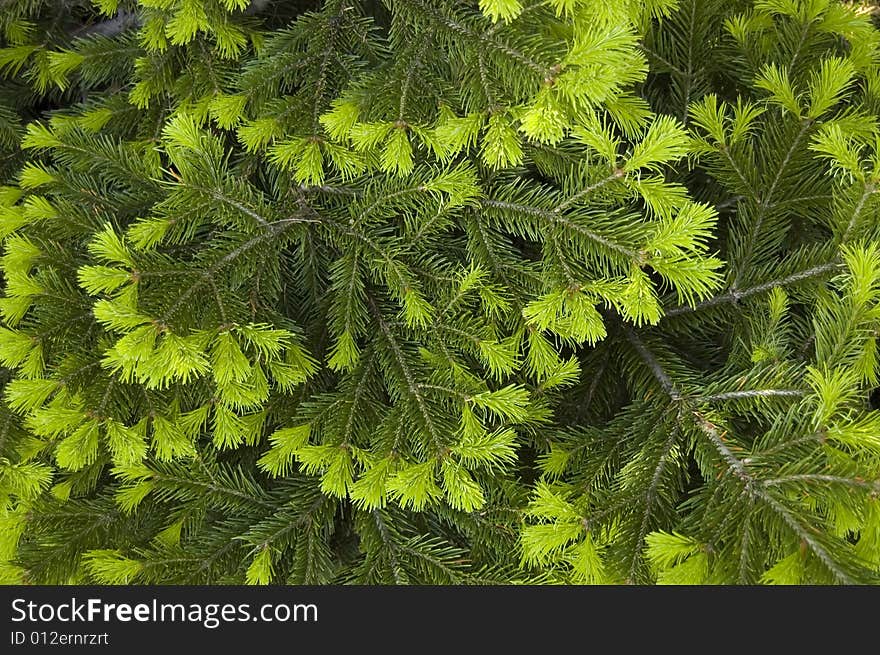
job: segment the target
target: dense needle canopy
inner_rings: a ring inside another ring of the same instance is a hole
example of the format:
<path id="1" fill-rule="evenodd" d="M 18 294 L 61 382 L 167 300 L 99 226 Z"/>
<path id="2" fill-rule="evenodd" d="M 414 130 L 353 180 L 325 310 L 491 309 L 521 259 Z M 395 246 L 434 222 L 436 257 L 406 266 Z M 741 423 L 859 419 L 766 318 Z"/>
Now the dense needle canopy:
<path id="1" fill-rule="evenodd" d="M 880 39 L 869 7 L 830 0 L 140 0 L 8 0 L 0 6 L 0 218 L 2 293 L 0 300 L 0 580 L 10 583 L 692 583 L 872 583 L 880 571 L 880 415 L 870 398 L 880 375 Z"/>

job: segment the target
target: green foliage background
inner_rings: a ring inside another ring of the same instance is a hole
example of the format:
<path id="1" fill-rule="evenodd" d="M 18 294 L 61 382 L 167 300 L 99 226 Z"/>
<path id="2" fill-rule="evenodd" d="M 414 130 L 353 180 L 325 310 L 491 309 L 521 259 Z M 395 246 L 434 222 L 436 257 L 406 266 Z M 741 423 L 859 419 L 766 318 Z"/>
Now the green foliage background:
<path id="1" fill-rule="evenodd" d="M 878 386 L 880 311 L 880 39 L 868 8 L 829 0 L 327 0 L 323 2 L 223 0 L 9 0 L 0 7 L 0 233 L 1 243 L 0 580 L 9 583 L 433 583 L 874 583 L 880 570 L 880 414 L 870 396 Z"/>

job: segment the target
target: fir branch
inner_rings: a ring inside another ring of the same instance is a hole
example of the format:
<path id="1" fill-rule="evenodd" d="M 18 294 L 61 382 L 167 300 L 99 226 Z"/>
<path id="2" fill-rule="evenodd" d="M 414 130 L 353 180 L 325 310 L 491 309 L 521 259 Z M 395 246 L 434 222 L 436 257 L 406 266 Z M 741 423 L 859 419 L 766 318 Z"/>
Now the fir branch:
<path id="1" fill-rule="evenodd" d="M 814 123 L 812 119 L 806 118 L 800 120 L 800 128 L 792 141 L 781 162 L 777 167 L 775 175 L 766 194 L 757 201 L 757 216 L 752 220 L 747 229 L 744 237 L 745 245 L 735 263 L 735 269 L 734 278 L 731 284 L 735 286 L 742 273 L 751 266 L 755 245 L 761 235 L 761 231 L 768 213 L 773 206 L 774 195 L 785 172 L 804 138 Z"/>
<path id="2" fill-rule="evenodd" d="M 463 36 L 482 47 L 504 55 L 516 62 L 524 65 L 545 79 L 551 77 L 550 67 L 546 66 L 507 44 L 490 32 L 480 33 L 473 30 L 453 16 L 443 12 L 442 10 L 427 6 L 420 0 L 406 0 L 406 4 L 412 5 L 433 22 L 454 33 Z"/>
<path id="3" fill-rule="evenodd" d="M 625 332 L 629 341 L 638 352 L 673 402 L 681 407 L 682 411 L 693 417 L 694 423 L 707 438 L 728 464 L 728 468 L 741 482 L 749 495 L 770 507 L 798 537 L 821 561 L 841 584 L 855 584 L 853 578 L 840 567 L 835 559 L 821 543 L 814 537 L 812 528 L 805 526 L 776 498 L 767 489 L 767 480 L 758 479 L 748 468 L 745 462 L 734 454 L 716 425 L 678 391 L 676 386 L 650 351 L 632 329 L 627 326 Z"/>
<path id="4" fill-rule="evenodd" d="M 877 192 L 877 188 L 871 183 L 865 184 L 863 193 L 860 195 L 850 219 L 840 239 L 842 243 L 848 242 L 851 234 L 861 215 L 870 196 Z"/>
<path id="5" fill-rule="evenodd" d="M 725 304 L 736 303 L 743 299 L 769 291 L 775 288 L 794 284 L 806 280 L 815 278 L 840 269 L 842 265 L 838 262 L 830 262 L 825 264 L 821 264 L 783 277 L 743 289 L 735 289 L 723 294 L 697 303 L 693 306 L 682 306 L 674 307 L 664 312 L 665 316 L 675 316 L 689 313 Z"/>
<path id="6" fill-rule="evenodd" d="M 278 238 L 283 232 L 286 226 L 304 223 L 313 223 L 318 222 L 315 218 L 291 217 L 267 224 L 267 229 L 237 247 L 222 257 L 215 263 L 201 273 L 194 284 L 184 289 L 167 308 L 157 320 L 162 324 L 166 323 L 188 300 L 206 284 L 210 283 L 218 273 L 235 260 L 263 243 Z"/>
<path id="7" fill-rule="evenodd" d="M 793 389 L 755 389 L 753 390 L 733 391 L 714 394 L 697 396 L 697 400 L 704 402 L 721 402 L 731 400 L 736 400 L 754 398 L 799 398 L 809 393 L 805 390 Z"/>
<path id="8" fill-rule="evenodd" d="M 386 341 L 391 348 L 394 358 L 402 373 L 405 382 L 411 396 L 415 401 L 424 424 L 439 454 L 444 451 L 444 445 L 431 413 L 421 392 L 416 377 L 407 362 L 400 344 L 382 315 L 381 311 L 373 298 L 368 294 L 367 298 L 370 309 Z"/>
<path id="9" fill-rule="evenodd" d="M 488 199 L 481 201 L 483 205 L 500 209 L 513 211 L 541 218 L 562 226 L 571 231 L 584 236 L 608 249 L 615 251 L 631 259 L 638 259 L 638 252 L 612 241 L 579 224 L 574 223 L 559 211 L 548 210 L 512 202 Z"/>
<path id="10" fill-rule="evenodd" d="M 636 582 L 638 569 L 642 559 L 642 553 L 646 537 L 649 531 L 650 521 L 653 515 L 652 511 L 661 478 L 667 466 L 670 453 L 675 446 L 680 436 L 680 429 L 677 425 L 671 429 L 662 448 L 649 484 L 645 491 L 644 498 L 644 508 L 637 534 L 629 571 L 628 581 L 632 584 Z"/>
<path id="11" fill-rule="evenodd" d="M 107 20 L 82 27 L 75 31 L 73 35 L 83 37 L 97 35 L 108 37 L 114 37 L 130 29 L 138 28 L 141 24 L 141 17 L 139 13 L 133 11 L 119 10 L 113 18 Z"/>

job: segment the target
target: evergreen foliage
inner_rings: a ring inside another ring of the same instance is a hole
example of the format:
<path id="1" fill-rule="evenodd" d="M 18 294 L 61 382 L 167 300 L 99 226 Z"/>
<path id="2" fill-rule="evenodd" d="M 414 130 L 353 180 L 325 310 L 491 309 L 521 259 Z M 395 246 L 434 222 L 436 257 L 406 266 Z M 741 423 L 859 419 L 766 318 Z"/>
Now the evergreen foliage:
<path id="1" fill-rule="evenodd" d="M 870 393 L 880 385 L 880 35 L 862 7 L 830 0 L 252 0 L 8 0 L 0 9 L 0 223 L 2 287 L 0 302 L 0 580 L 9 583 L 371 584 L 600 583 L 874 583 L 880 572 L 880 412 Z"/>

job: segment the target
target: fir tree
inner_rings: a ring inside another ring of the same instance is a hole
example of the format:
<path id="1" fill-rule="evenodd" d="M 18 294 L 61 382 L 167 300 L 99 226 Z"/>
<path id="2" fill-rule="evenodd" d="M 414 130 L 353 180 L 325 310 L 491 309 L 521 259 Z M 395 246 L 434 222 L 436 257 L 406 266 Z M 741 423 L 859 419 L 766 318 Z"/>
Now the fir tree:
<path id="1" fill-rule="evenodd" d="M 880 570 L 880 415 L 869 401 L 880 375 L 877 339 L 880 328 L 880 36 L 864 10 L 832 0 L 338 0 L 290 2 L 234 0 L 10 0 L 0 10 L 0 175 L 2 426 L 0 433 L 0 569 L 3 581 L 21 583 L 872 583 Z"/>

